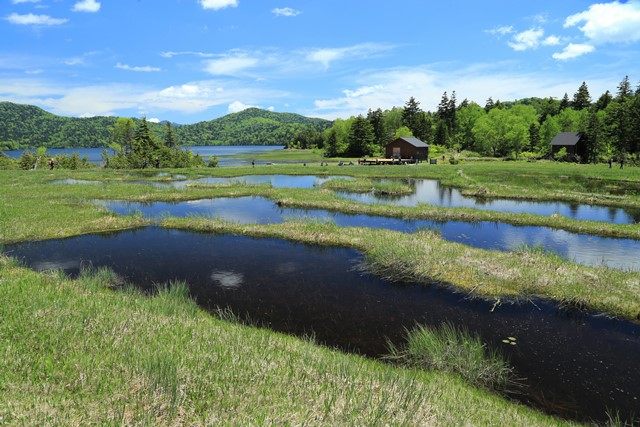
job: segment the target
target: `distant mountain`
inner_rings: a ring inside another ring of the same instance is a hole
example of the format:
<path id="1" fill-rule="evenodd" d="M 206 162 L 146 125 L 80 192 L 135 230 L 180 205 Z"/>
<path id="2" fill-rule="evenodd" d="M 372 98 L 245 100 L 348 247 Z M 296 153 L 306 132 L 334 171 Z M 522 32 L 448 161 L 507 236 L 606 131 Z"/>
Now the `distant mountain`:
<path id="1" fill-rule="evenodd" d="M 44 146 L 49 147 L 99 147 L 108 145 L 110 127 L 116 122 L 116 117 L 73 118 L 54 115 L 36 106 L 17 104 L 9 102 L 0 102 L 0 148 L 15 148 Z M 332 122 L 321 119 L 312 118 L 290 113 L 280 113 L 254 108 L 237 113 L 233 113 L 220 118 L 188 125 L 175 125 L 175 133 L 181 145 L 281 145 L 291 140 L 301 130 L 310 129 L 323 130 L 330 126 Z M 162 135 L 165 123 L 150 123 L 150 127 L 158 136 Z"/>
<path id="2" fill-rule="evenodd" d="M 183 145 L 280 145 L 292 140 L 297 133 L 309 128 L 321 131 L 332 125 L 330 121 L 316 118 L 309 118 L 298 114 L 273 112 L 256 108 L 250 108 L 240 112 L 230 114 L 214 120 L 201 122 L 176 128 L 176 134 Z"/>

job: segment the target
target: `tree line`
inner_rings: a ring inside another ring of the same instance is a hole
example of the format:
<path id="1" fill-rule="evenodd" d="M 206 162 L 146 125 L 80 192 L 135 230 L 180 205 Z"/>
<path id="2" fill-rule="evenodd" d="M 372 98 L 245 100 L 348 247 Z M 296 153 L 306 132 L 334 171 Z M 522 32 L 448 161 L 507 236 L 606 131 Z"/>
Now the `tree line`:
<path id="1" fill-rule="evenodd" d="M 489 98 L 483 107 L 466 99 L 458 103 L 456 92 L 443 94 L 435 112 L 424 111 L 417 100 L 411 97 L 403 107 L 369 110 L 367 114 L 344 119 L 337 119 L 332 126 L 321 133 L 308 131 L 298 134 L 294 140 L 294 145 L 306 147 L 316 146 L 325 148 L 327 156 L 369 156 L 380 155 L 389 141 L 401 136 L 414 136 L 429 144 L 434 144 L 459 152 L 464 150 L 474 152 L 484 156 L 522 158 L 543 158 L 551 155 L 550 142 L 560 132 L 578 132 L 582 134 L 585 146 L 583 162 L 607 161 L 612 158 L 626 157 L 632 160 L 640 158 L 640 85 L 634 90 L 627 76 L 618 85 L 615 95 L 607 91 L 593 101 L 587 85 L 584 81 L 571 98 L 566 92 L 561 99 L 551 98 L 528 98 L 510 102 L 503 102 Z"/>

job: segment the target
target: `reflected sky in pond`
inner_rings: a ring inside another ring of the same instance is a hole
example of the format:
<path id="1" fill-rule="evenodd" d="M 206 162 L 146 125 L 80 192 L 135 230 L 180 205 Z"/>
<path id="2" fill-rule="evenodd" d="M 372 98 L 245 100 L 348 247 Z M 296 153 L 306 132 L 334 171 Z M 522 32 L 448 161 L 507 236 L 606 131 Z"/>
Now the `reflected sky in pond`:
<path id="1" fill-rule="evenodd" d="M 548 216 L 555 214 L 573 219 L 598 221 L 621 224 L 634 223 L 640 222 L 640 209 L 626 209 L 575 203 L 544 201 L 532 201 L 508 199 L 495 199 L 485 200 L 477 198 L 464 196 L 459 189 L 442 185 L 438 180 L 418 179 L 406 180 L 413 186 L 414 190 L 412 194 L 401 196 L 378 195 L 371 193 L 360 194 L 345 192 L 338 193 L 341 197 L 361 203 L 372 204 L 376 203 L 403 206 L 416 206 L 420 203 L 443 207 L 459 207 L 515 213 L 527 213 Z"/>
<path id="2" fill-rule="evenodd" d="M 426 228 L 436 230 L 447 240 L 485 249 L 508 251 L 526 246 L 539 247 L 581 264 L 598 266 L 603 265 L 621 269 L 640 270 L 640 240 L 602 237 L 537 226 L 518 226 L 497 222 L 469 222 L 457 221 L 439 222 L 427 220 L 416 220 L 358 214 L 354 215 L 315 209 L 282 208 L 269 199 L 261 197 L 240 197 L 208 199 L 178 202 L 143 202 L 101 201 L 96 202 L 113 212 L 123 215 L 138 213 L 150 218 L 201 216 L 212 217 L 245 224 L 266 224 L 281 223 L 287 219 L 308 218 L 334 222 L 338 226 L 380 228 L 404 232 L 413 232 Z"/>

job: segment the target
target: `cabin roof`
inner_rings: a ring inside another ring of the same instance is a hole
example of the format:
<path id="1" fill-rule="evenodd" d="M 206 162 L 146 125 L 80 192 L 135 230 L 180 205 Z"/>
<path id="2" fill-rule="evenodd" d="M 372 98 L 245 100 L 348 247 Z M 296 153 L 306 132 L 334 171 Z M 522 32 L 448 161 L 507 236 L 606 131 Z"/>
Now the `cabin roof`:
<path id="1" fill-rule="evenodd" d="M 551 144 L 553 146 L 574 146 L 578 143 L 581 138 L 581 134 L 574 132 L 561 132 L 552 139 Z"/>
<path id="2" fill-rule="evenodd" d="M 391 141 L 391 143 L 396 141 L 398 140 L 402 140 L 410 144 L 415 147 L 420 148 L 428 148 L 428 144 L 425 143 L 419 139 L 414 137 L 400 137 L 393 141 Z"/>

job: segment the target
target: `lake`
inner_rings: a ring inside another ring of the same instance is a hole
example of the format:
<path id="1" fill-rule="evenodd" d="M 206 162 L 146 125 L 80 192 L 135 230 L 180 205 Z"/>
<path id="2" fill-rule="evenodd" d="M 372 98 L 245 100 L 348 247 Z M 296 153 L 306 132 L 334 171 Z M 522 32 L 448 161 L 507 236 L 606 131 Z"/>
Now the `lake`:
<path id="1" fill-rule="evenodd" d="M 206 160 L 211 156 L 217 156 L 219 159 L 219 166 L 237 166 L 246 165 L 251 163 L 251 159 L 237 158 L 238 155 L 255 154 L 283 149 L 285 146 L 189 146 L 181 148 L 203 156 Z M 68 155 L 76 153 L 81 157 L 87 157 L 91 163 L 102 164 L 102 153 L 105 148 L 51 148 L 47 150 L 49 156 Z M 19 158 L 25 150 L 11 150 L 2 152 L 12 158 Z M 255 162 L 259 165 L 267 162 Z"/>
<path id="2" fill-rule="evenodd" d="M 205 309 L 229 308 L 237 315 L 274 330 L 301 336 L 313 336 L 321 344 L 373 357 L 387 354 L 387 339 L 400 346 L 404 341 L 406 329 L 418 323 L 433 327 L 448 323 L 479 335 L 489 348 L 496 349 L 508 359 L 522 385 L 514 388 L 510 396 L 555 414 L 585 420 L 606 421 L 606 412 L 618 413 L 623 420 L 637 414 L 640 400 L 640 327 L 632 322 L 617 320 L 564 308 L 543 299 L 517 304 L 505 299 L 499 304 L 457 293 L 443 286 L 388 282 L 362 270 L 363 256 L 353 249 L 318 247 L 279 240 L 207 234 L 150 227 L 136 230 L 106 234 L 86 235 L 64 239 L 6 245 L 5 251 L 35 270 L 59 269 L 76 276 L 82 267 L 108 267 L 127 281 L 151 293 L 154 285 L 176 280 L 186 282 L 195 301 Z M 507 337 L 515 337 L 517 345 L 507 345 L 502 342 Z"/>
<path id="3" fill-rule="evenodd" d="M 124 215 L 140 213 L 146 217 L 157 219 L 167 216 L 183 217 L 194 216 L 214 217 L 235 222 L 251 224 L 273 224 L 281 223 L 288 219 L 314 219 L 333 222 L 341 227 L 357 227 L 380 228 L 410 233 L 423 229 L 436 230 L 446 240 L 484 249 L 507 251 L 513 251 L 525 246 L 538 247 L 581 264 L 596 266 L 605 266 L 627 270 L 640 270 L 640 240 L 594 236 L 539 226 L 518 226 L 505 223 L 484 221 L 478 222 L 451 221 L 443 222 L 414 219 L 406 219 L 360 214 L 353 215 L 318 209 L 281 208 L 272 200 L 262 197 L 239 197 L 237 198 L 221 198 L 172 202 L 147 202 L 97 201 L 98 204 L 117 214 Z"/>

